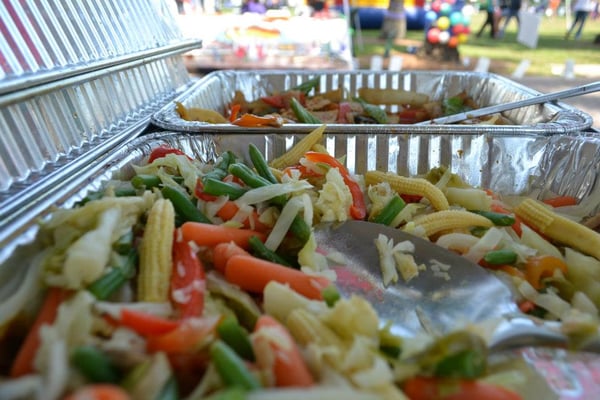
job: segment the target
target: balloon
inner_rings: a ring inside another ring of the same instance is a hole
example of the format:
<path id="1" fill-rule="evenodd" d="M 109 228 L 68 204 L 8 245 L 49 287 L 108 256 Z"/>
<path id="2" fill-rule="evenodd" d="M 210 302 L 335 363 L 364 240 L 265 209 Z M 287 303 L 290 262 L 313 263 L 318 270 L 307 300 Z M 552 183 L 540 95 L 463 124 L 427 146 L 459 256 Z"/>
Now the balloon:
<path id="1" fill-rule="evenodd" d="M 458 37 L 454 36 L 453 36 L 449 38 L 447 46 L 451 48 L 455 48 L 458 46 L 459 42 Z"/>
<path id="2" fill-rule="evenodd" d="M 432 10 L 437 13 L 438 12 L 440 11 L 442 4 L 440 0 L 434 0 L 431 4 L 431 10 Z"/>
<path id="3" fill-rule="evenodd" d="M 447 43 L 449 41 L 450 37 L 450 33 L 447 31 L 441 31 L 438 36 L 439 42 L 443 44 Z"/>
<path id="4" fill-rule="evenodd" d="M 437 21 L 437 26 L 440 30 L 444 30 L 448 29 L 450 25 L 450 21 L 448 17 L 444 16 L 440 17 L 439 17 Z"/>
<path id="5" fill-rule="evenodd" d="M 470 22 L 471 22 L 471 18 L 468 16 L 463 14 L 462 22 L 465 26 L 469 26 Z"/>
<path id="6" fill-rule="evenodd" d="M 439 29 L 434 27 L 434 28 L 429 29 L 427 33 L 427 39 L 430 43 L 435 44 L 439 42 L 439 37 L 440 31 Z"/>
<path id="7" fill-rule="evenodd" d="M 434 22 L 437 18 L 437 13 L 434 11 L 430 10 L 426 12 L 425 16 L 425 20 L 429 22 L 430 23 Z"/>
<path id="8" fill-rule="evenodd" d="M 458 39 L 459 43 L 465 43 L 467 41 L 468 37 L 468 35 L 464 33 L 462 33 L 456 36 Z"/>
<path id="9" fill-rule="evenodd" d="M 455 35 L 457 35 L 461 33 L 465 33 L 466 27 L 462 24 L 461 23 L 454 25 L 452 28 L 452 33 Z"/>
<path id="10" fill-rule="evenodd" d="M 463 19 L 463 16 L 461 12 L 459 11 L 455 11 L 451 13 L 449 17 L 450 21 L 450 24 L 453 26 L 462 23 Z"/>
<path id="11" fill-rule="evenodd" d="M 440 13 L 443 15 L 449 15 L 452 9 L 452 7 L 449 3 L 445 2 L 446 3 L 442 3 L 440 7 Z"/>

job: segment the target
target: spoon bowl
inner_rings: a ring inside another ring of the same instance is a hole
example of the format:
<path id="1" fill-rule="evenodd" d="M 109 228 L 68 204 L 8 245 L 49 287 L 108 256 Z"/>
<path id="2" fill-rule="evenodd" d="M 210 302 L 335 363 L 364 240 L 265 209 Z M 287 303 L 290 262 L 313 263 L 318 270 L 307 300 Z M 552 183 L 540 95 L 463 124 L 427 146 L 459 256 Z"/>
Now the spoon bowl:
<path id="1" fill-rule="evenodd" d="M 490 347 L 505 348 L 532 345 L 565 345 L 568 338 L 546 324 L 537 324 L 520 312 L 516 304 L 513 289 L 493 272 L 485 269 L 463 257 L 436 244 L 398 229 L 374 223 L 353 220 L 337 224 L 322 224 L 314 231 L 318 247 L 334 259 L 343 258 L 343 262 L 333 267 L 337 274 L 336 284 L 342 295 L 347 296 L 354 294 L 362 296 L 372 304 L 383 321 L 392 321 L 392 331 L 401 335 L 416 336 L 423 333 L 443 334 L 470 323 L 481 323 L 497 319 L 499 323 L 490 343 Z M 424 265 L 425 269 L 419 271 L 418 275 L 407 282 L 400 276 L 397 282 L 383 285 L 379 254 L 374 242 L 381 233 L 396 244 L 407 240 L 414 244 L 413 256 L 417 265 Z M 444 265 L 442 273 L 435 265 Z"/>

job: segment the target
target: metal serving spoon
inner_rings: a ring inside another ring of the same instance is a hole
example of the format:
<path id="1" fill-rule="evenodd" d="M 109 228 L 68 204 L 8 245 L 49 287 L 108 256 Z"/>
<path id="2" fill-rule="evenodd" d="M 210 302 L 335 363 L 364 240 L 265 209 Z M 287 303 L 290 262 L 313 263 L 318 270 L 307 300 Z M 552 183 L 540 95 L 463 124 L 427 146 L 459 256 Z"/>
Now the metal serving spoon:
<path id="1" fill-rule="evenodd" d="M 541 95 L 512 102 L 505 103 L 481 108 L 438 118 L 418 123 L 415 125 L 447 124 L 451 124 L 470 119 L 502 112 L 523 107 L 569 98 L 600 91 L 600 81 L 591 83 L 564 90 Z"/>
<path id="2" fill-rule="evenodd" d="M 379 224 L 361 221 L 348 221 L 340 224 L 322 224 L 314 231 L 319 248 L 330 254 L 339 252 L 344 258 L 344 265 L 334 267 L 338 276 L 336 283 L 342 295 L 358 294 L 367 299 L 377 311 L 382 321 L 392 321 L 394 332 L 404 335 L 414 336 L 427 331 L 443 334 L 452 330 L 463 323 L 478 323 L 497 318 L 503 322 L 498 325 L 491 340 L 490 348 L 497 349 L 534 345 L 565 346 L 568 339 L 556 329 L 546 324 L 536 323 L 518 310 L 511 288 L 496 275 L 463 257 L 428 241 L 397 229 Z M 394 244 L 407 240 L 416 246 L 413 255 L 416 263 L 426 265 L 427 269 L 419 272 L 418 276 L 406 282 L 401 278 L 385 288 L 383 284 L 378 252 L 374 242 L 380 233 L 393 240 Z M 451 266 L 447 272 L 451 279 L 447 280 L 435 274 L 432 260 Z M 600 347 L 592 347 L 585 350 L 600 351 Z"/>

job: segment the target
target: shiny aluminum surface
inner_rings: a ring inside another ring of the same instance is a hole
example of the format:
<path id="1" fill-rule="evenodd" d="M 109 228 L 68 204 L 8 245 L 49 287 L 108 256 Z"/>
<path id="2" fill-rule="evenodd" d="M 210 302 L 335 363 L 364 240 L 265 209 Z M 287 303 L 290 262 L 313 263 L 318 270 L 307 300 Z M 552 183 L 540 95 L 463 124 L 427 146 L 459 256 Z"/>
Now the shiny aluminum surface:
<path id="1" fill-rule="evenodd" d="M 211 109 L 225 114 L 236 90 L 242 91 L 248 101 L 291 88 L 314 77 L 320 77 L 319 91 L 323 92 L 343 87 L 350 98 L 358 95 L 358 89 L 362 87 L 415 91 L 429 95 L 431 100 L 442 100 L 465 91 L 480 107 L 489 106 L 539 96 L 539 92 L 495 74 L 455 71 L 332 71 L 311 72 L 307 71 L 224 71 L 212 72 L 203 77 L 192 87 L 176 99 L 186 106 Z M 516 135 L 537 134 L 545 135 L 575 133 L 588 129 L 594 123 L 588 114 L 562 103 L 546 103 L 505 112 L 505 116 L 512 121 L 514 125 L 432 125 L 378 124 L 368 125 L 328 124 L 328 132 L 359 134 L 469 134 L 476 135 L 484 133 Z M 153 123 L 164 129 L 191 132 L 217 131 L 223 133 L 238 133 L 245 129 L 228 124 L 209 124 L 201 122 L 183 120 L 176 111 L 174 103 L 170 103 L 153 116 Z M 282 133 L 305 132 L 315 129 L 315 124 L 287 124 L 280 128 L 254 128 L 262 132 L 278 132 Z"/>

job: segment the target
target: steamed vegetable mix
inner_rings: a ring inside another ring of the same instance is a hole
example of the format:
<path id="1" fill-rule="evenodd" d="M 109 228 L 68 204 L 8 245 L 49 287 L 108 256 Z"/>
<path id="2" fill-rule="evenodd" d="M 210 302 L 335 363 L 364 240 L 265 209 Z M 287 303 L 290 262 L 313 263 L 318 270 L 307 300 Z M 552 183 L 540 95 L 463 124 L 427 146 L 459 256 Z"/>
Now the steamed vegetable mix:
<path id="1" fill-rule="evenodd" d="M 351 96 L 342 89 L 319 91 L 319 78 L 317 77 L 285 91 L 273 93 L 251 100 L 247 99 L 241 91 L 237 91 L 220 118 L 214 118 L 214 111 L 194 108 L 186 108 L 178 102 L 176 109 L 182 119 L 190 121 L 203 121 L 209 123 L 227 123 L 226 118 L 233 124 L 242 127 L 279 127 L 286 123 L 317 124 L 413 124 L 443 116 L 468 111 L 479 107 L 474 100 L 464 92 L 439 100 L 432 100 L 427 94 L 397 89 L 360 88 L 355 96 Z M 507 124 L 508 120 L 499 114 L 466 120 L 464 123 L 473 124 L 477 123 L 493 125 Z"/>
<path id="2" fill-rule="evenodd" d="M 425 329 L 421 337 L 405 337 L 392 330 L 388 321 L 381 321 L 372 305 L 359 295 L 343 297 L 335 286 L 344 276 L 345 255 L 323 254 L 313 234 L 316 224 L 357 219 L 392 226 L 437 243 L 514 282 L 519 307 L 534 316 L 563 322 L 564 333 L 572 337 L 574 347 L 597 333 L 600 302 L 600 235 L 566 215 L 574 199 L 557 197 L 547 203 L 523 197 L 506 203 L 500 194 L 470 185 L 442 165 L 423 176 L 404 177 L 385 171 L 352 172 L 342 160 L 327 153 L 321 143 L 325 127 L 318 128 L 276 160 L 266 160 L 257 146 L 249 145 L 249 163 L 230 151 L 207 164 L 176 148 L 160 147 L 133 167 L 130 181 L 111 181 L 97 196 L 70 209 L 57 209 L 49 220 L 39 223 L 42 250 L 19 264 L 28 271 L 17 287 L 1 287 L 0 322 L 1 345 L 0 398 L 91 399 L 270 399 L 323 398 L 390 399 L 519 398 L 519 384 L 493 376 L 495 359 L 488 354 L 488 330 L 458 320 L 455 331 L 442 335 Z M 409 243 L 393 243 L 383 235 L 373 243 L 379 252 L 383 286 L 416 279 L 424 268 L 436 268 L 439 279 L 452 279 L 452 266 L 416 265 Z M 309 86 L 264 101 L 278 105 L 308 100 Z M 118 196 L 113 187 L 129 184 L 134 193 Z M 365 91 L 371 105 L 376 94 Z"/>

